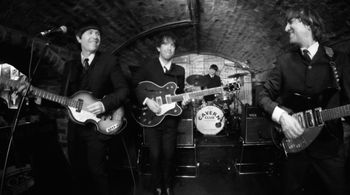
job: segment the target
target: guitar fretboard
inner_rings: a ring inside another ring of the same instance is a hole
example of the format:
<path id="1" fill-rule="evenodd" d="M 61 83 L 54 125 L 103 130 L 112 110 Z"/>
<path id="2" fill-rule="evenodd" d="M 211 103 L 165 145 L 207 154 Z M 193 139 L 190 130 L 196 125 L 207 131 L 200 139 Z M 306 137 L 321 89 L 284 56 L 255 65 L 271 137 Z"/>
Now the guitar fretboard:
<path id="1" fill-rule="evenodd" d="M 42 90 L 35 87 L 31 86 L 32 93 L 36 96 L 52 101 L 63 105 L 66 106 L 77 108 L 80 108 L 81 106 L 81 102 L 75 100 L 62 96 L 58 95 Z M 12 87 L 17 88 L 20 86 L 19 82 L 15 80 L 11 80 L 2 78 L 0 78 L 0 82 Z"/>
<path id="2" fill-rule="evenodd" d="M 80 105 L 79 101 L 73 100 L 69 98 L 62 96 L 57 95 L 40 89 L 33 87 L 31 87 L 32 90 L 34 95 L 38 96 L 45 99 L 58 103 L 67 106 L 77 108 L 80 106 L 79 103 Z"/>
<path id="3" fill-rule="evenodd" d="M 346 116 L 349 116 L 350 114 L 350 104 L 349 104 L 347 105 L 346 105 L 334 108 L 328 109 L 326 109 L 321 112 L 322 118 L 324 121 L 336 119 Z"/>
<path id="4" fill-rule="evenodd" d="M 196 97 L 209 95 L 218 93 L 222 93 L 223 91 L 223 87 L 216 87 L 214 88 L 207 89 L 205 90 L 192 92 L 188 93 L 180 94 L 172 96 L 171 97 L 171 102 L 178 102 L 183 100 L 185 95 L 188 94 L 190 99 L 196 98 Z"/>

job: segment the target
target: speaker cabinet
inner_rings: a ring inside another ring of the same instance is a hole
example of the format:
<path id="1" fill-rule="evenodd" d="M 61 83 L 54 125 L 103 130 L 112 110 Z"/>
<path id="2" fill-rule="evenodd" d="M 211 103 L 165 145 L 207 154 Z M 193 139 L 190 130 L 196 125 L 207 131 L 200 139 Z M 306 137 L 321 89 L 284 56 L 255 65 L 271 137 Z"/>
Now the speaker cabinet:
<path id="1" fill-rule="evenodd" d="M 192 146 L 194 145 L 193 130 L 193 120 L 191 119 L 181 119 L 177 131 L 177 146 L 180 147 Z"/>
<path id="2" fill-rule="evenodd" d="M 199 165 L 197 159 L 197 148 L 195 147 L 187 147 L 185 148 L 176 148 L 174 163 L 175 172 L 174 173 L 176 177 L 193 178 L 197 177 L 199 172 Z M 148 147 L 142 147 L 139 152 L 138 162 L 141 173 L 147 175 L 151 173 L 151 169 L 149 159 L 149 152 L 150 152 Z"/>
<path id="3" fill-rule="evenodd" d="M 191 119 L 181 119 L 178 125 L 177 132 L 177 147 L 189 147 L 194 145 L 193 132 L 193 120 Z M 148 146 L 149 144 L 149 140 L 148 136 L 147 129 L 143 129 L 143 141 L 145 146 Z"/>
<path id="4" fill-rule="evenodd" d="M 251 106 L 246 106 L 243 112 L 243 114 L 241 126 L 241 135 L 243 139 L 243 143 L 246 144 L 256 145 L 265 144 L 272 144 L 271 130 L 273 130 L 273 123 L 269 118 L 266 113 L 261 110 L 260 108 Z"/>

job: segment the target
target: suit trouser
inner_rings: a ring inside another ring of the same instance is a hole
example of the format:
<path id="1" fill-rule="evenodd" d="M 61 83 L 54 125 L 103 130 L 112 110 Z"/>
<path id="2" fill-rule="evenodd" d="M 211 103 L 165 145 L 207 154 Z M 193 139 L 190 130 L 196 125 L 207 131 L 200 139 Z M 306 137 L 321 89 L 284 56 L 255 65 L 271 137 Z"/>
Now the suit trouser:
<path id="1" fill-rule="evenodd" d="M 83 126 L 80 126 L 73 129 L 69 129 L 68 134 L 68 152 L 73 171 L 73 179 L 75 187 L 75 192 L 81 194 L 92 194 L 107 195 L 110 193 L 110 189 L 109 180 L 107 172 L 107 139 L 101 139 L 101 135 L 100 135 L 91 127 L 87 128 Z"/>
<path id="2" fill-rule="evenodd" d="M 336 156 L 320 159 L 312 157 L 306 152 L 304 151 L 295 154 L 291 154 L 283 164 L 282 168 L 283 185 L 283 189 L 284 193 L 289 195 L 294 194 L 304 194 L 305 184 L 310 182 L 310 180 L 314 180 L 316 178 L 311 178 L 310 175 L 317 175 L 321 180 L 323 185 L 328 192 L 324 194 L 347 194 L 348 190 L 346 186 L 345 171 L 345 161 L 344 150 L 341 148 Z"/>
<path id="3" fill-rule="evenodd" d="M 150 154 L 149 159 L 150 157 L 151 170 L 152 178 L 151 180 L 153 188 L 171 187 L 173 166 L 174 162 L 174 158 L 176 145 L 177 132 L 176 128 L 169 128 L 164 124 L 160 124 L 159 126 L 152 128 L 146 128 L 145 130 L 147 131 L 149 140 Z"/>

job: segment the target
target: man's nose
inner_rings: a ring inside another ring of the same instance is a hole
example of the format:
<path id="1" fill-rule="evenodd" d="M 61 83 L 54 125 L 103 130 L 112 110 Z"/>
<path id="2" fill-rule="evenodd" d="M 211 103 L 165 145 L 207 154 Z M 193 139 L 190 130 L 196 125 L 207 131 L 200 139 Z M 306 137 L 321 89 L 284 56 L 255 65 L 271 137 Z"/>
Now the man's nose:
<path id="1" fill-rule="evenodd" d="M 93 33 L 92 36 L 94 38 L 99 38 L 99 35 L 97 33 Z"/>
<path id="2" fill-rule="evenodd" d="M 288 24 L 287 22 L 285 29 L 286 32 L 288 32 L 290 28 L 289 22 Z"/>

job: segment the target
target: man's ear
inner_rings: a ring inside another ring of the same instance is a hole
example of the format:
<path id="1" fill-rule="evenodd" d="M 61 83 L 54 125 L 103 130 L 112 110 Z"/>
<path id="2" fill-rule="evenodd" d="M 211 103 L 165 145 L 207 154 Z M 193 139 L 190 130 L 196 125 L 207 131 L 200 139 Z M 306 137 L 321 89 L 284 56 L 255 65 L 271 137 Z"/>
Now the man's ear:
<path id="1" fill-rule="evenodd" d="M 81 43 L 81 36 L 80 38 L 77 34 L 76 37 L 76 38 L 79 43 Z"/>

